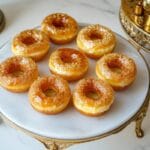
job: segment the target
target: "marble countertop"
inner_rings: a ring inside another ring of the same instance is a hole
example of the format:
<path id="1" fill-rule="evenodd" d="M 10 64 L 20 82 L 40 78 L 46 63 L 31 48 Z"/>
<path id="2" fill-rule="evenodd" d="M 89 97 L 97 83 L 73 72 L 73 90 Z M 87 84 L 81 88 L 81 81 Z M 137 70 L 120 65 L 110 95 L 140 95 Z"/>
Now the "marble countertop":
<path id="1" fill-rule="evenodd" d="M 125 34 L 121 28 L 121 26 L 119 22 L 118 15 L 120 4 L 120 0 L 69 0 L 71 1 L 63 0 L 43 0 L 45 1 L 37 0 L 0 0 L 0 9 L 2 9 L 5 15 L 6 19 L 6 25 L 4 31 L 0 35 L 0 47 L 10 39 L 17 33 L 25 29 L 32 28 L 40 24 L 42 19 L 47 15 L 51 13 L 58 12 L 64 12 L 69 14 L 75 18 L 78 22 L 91 23 L 97 23 L 105 25 L 109 27 L 114 31 L 118 33 L 127 38 Z M 98 150 L 102 149 L 103 150 L 115 150 L 119 149 L 124 150 L 150 150 L 150 141 L 149 143 L 150 135 L 150 107 L 148 112 L 143 124 L 143 128 L 145 132 L 145 136 L 141 139 L 137 139 L 135 135 L 134 128 L 135 124 L 133 123 L 121 132 L 117 134 L 113 135 L 97 141 L 76 145 L 67 149 L 74 150 L 92 150 L 90 149 Z M 13 149 L 18 150 L 18 149 L 25 150 L 43 150 L 44 148 L 42 144 L 28 136 L 9 127 L 0 120 L 0 149 L 3 150 Z M 143 52 L 143 53 L 147 60 L 150 65 L 150 54 Z"/>

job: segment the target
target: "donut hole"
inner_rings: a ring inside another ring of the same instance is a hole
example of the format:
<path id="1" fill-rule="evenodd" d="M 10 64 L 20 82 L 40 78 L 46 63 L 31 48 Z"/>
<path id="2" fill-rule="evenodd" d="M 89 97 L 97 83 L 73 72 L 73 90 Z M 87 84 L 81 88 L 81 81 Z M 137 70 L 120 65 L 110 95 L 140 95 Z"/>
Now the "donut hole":
<path id="1" fill-rule="evenodd" d="M 97 32 L 92 32 L 89 34 L 89 38 L 92 40 L 98 40 L 103 38 L 101 34 Z"/>
<path id="2" fill-rule="evenodd" d="M 10 64 L 8 68 L 7 73 L 15 77 L 20 77 L 18 76 L 23 75 L 23 71 L 20 65 L 18 64 L 13 63 L 11 64 Z"/>
<path id="3" fill-rule="evenodd" d="M 61 55 L 61 60 L 65 63 L 71 63 L 75 61 L 78 57 L 78 55 L 74 53 L 65 52 L 67 53 L 63 52 Z"/>
<path id="4" fill-rule="evenodd" d="M 52 21 L 52 25 L 57 28 L 65 28 L 65 21 L 63 21 L 63 19 L 58 20 L 56 19 Z"/>
<path id="5" fill-rule="evenodd" d="M 85 96 L 91 99 L 95 100 L 99 100 L 101 96 L 100 91 L 99 91 L 94 87 L 86 87 L 85 90 Z"/>
<path id="6" fill-rule="evenodd" d="M 54 89 L 48 88 L 50 89 L 46 89 L 44 92 L 44 94 L 48 97 L 53 97 L 57 95 L 56 91 Z"/>
<path id="7" fill-rule="evenodd" d="M 22 39 L 22 43 L 24 43 L 26 45 L 31 45 L 37 42 L 37 40 L 32 36 L 28 36 Z"/>
<path id="8" fill-rule="evenodd" d="M 43 83 L 41 86 L 42 91 L 45 95 L 47 97 L 53 97 L 57 95 L 57 92 L 54 87 L 56 86 L 54 85 L 49 84 L 49 82 L 45 82 L 47 83 Z"/>
<path id="9" fill-rule="evenodd" d="M 118 59 L 114 59 L 114 60 L 109 61 L 107 64 L 110 70 L 117 73 L 121 73 L 122 68 L 122 64 L 121 63 Z"/>

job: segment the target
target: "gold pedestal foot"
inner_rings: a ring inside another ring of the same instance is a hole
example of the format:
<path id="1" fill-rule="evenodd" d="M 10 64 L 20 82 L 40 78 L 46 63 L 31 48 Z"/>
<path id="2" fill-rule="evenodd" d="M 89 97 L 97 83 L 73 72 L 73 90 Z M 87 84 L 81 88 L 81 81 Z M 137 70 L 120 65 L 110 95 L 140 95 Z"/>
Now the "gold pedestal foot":
<path id="1" fill-rule="evenodd" d="M 138 138 L 140 138 L 144 136 L 144 131 L 142 129 L 142 123 L 144 119 L 144 118 L 146 115 L 147 109 L 148 111 L 149 101 L 149 97 L 147 101 L 147 102 L 143 107 L 141 111 L 137 117 L 136 120 L 136 126 L 135 131 Z"/>
<path id="2" fill-rule="evenodd" d="M 144 118 L 142 119 L 140 119 L 136 120 L 136 128 L 135 129 L 137 137 L 141 138 L 142 137 L 144 136 L 144 132 L 141 127 L 142 126 L 142 122 Z"/>
<path id="3" fill-rule="evenodd" d="M 46 140 L 42 141 L 40 139 L 40 143 L 41 141 L 44 145 L 46 149 L 47 150 L 64 150 L 74 144 L 72 143 L 62 142 L 58 142 Z"/>
<path id="4" fill-rule="evenodd" d="M 58 150 L 58 146 L 53 142 L 54 143 L 43 143 L 46 149 L 47 150 Z"/>

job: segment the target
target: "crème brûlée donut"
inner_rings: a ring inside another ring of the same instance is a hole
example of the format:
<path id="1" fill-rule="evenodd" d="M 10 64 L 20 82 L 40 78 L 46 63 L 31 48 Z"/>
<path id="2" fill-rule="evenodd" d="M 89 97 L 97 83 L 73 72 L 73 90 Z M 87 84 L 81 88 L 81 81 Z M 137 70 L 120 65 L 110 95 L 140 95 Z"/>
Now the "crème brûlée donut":
<path id="1" fill-rule="evenodd" d="M 37 79 L 38 75 L 38 69 L 36 63 L 30 58 L 19 56 L 14 56 L 7 59 L 0 64 L 0 85 L 6 89 L 11 91 L 14 92 L 23 92 L 29 89 L 30 85 L 34 82 L 33 81 Z"/>
<path id="2" fill-rule="evenodd" d="M 57 44 L 64 44 L 69 42 L 73 40 L 76 36 L 78 32 L 78 25 L 75 19 L 68 15 L 63 13 L 55 13 L 53 14 L 52 14 L 46 17 L 43 21 L 41 27 L 42 31 L 44 31 L 48 36 L 51 41 Z"/>
<path id="3" fill-rule="evenodd" d="M 87 54 L 87 56 L 88 56 L 95 59 L 99 58 L 105 54 L 112 52 L 115 47 L 116 43 L 116 39 L 114 33 L 109 29 L 108 28 L 98 24 L 94 25 L 92 25 L 85 27 L 79 31 L 77 38 L 77 45 L 80 50 Z"/>
<path id="4" fill-rule="evenodd" d="M 26 30 L 21 32 L 14 37 L 12 43 L 11 48 L 12 46 L 12 52 L 16 55 L 28 57 L 30 57 L 36 61 L 38 61 L 42 59 L 47 53 L 50 47 L 50 44 L 49 39 L 45 33 L 39 30 L 35 29 L 29 29 L 31 30 Z"/>
<path id="5" fill-rule="evenodd" d="M 50 76 L 48 77 L 44 77 L 40 78 L 33 83 L 29 91 L 29 99 L 31 104 L 34 109 L 40 112 L 47 114 L 56 114 L 62 111 L 66 108 L 70 101 L 71 96 L 71 92 L 68 84 L 67 81 L 60 77 L 56 76 Z"/>
<path id="6" fill-rule="evenodd" d="M 77 50 L 70 48 L 60 48 L 52 53 L 49 60 L 49 67 L 52 73 L 56 74 L 60 76 L 69 81 L 72 81 L 77 80 L 83 77 L 84 75 L 88 70 L 88 59 L 85 54 Z"/>
<path id="7" fill-rule="evenodd" d="M 76 109 L 80 112 L 86 115 L 92 116 L 96 116 L 100 115 L 109 110 L 114 101 L 114 92 L 111 86 L 106 82 L 102 80 L 98 79 L 90 78 L 86 78 L 88 79 L 83 79 L 78 82 L 76 88 L 75 86 L 75 90 L 73 94 L 73 103 Z"/>
<path id="8" fill-rule="evenodd" d="M 99 78 L 103 80 L 106 80 L 115 90 L 119 90 L 124 89 L 124 88 L 129 86 L 135 79 L 136 75 L 136 66 L 134 60 L 123 54 L 116 53 L 112 53 L 104 56 L 99 60 L 97 61 L 96 68 L 96 73 Z"/>

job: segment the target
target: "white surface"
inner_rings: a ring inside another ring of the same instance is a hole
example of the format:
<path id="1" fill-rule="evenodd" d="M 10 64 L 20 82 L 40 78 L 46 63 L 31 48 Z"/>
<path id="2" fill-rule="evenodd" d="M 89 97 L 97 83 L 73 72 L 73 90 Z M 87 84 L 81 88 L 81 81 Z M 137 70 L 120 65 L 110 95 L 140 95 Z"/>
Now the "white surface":
<path id="1" fill-rule="evenodd" d="M 117 40 L 117 45 L 114 51 L 125 54 L 133 58 L 136 64 L 137 68 L 137 74 L 136 79 L 130 87 L 125 90 L 114 93 L 116 94 L 115 101 L 113 105 L 110 110 L 102 116 L 98 117 L 90 117 L 84 116 L 76 111 L 74 107 L 70 107 L 61 113 L 56 115 L 47 115 L 41 114 L 37 112 L 30 106 L 28 98 L 28 92 L 24 93 L 13 93 L 6 90 L 0 87 L 0 94 L 2 97 L 0 100 L 0 112 L 5 115 L 5 116 L 16 124 L 34 133 L 44 136 L 53 138 L 66 139 L 79 139 L 92 137 L 100 135 L 110 131 L 118 127 L 124 123 L 132 117 L 139 109 L 143 103 L 147 94 L 148 89 L 149 85 L 149 77 L 147 67 L 143 59 L 132 45 L 124 39 L 116 34 Z M 57 45 L 52 45 L 48 55 L 43 60 L 38 63 L 39 75 L 41 76 L 46 75 L 46 76 L 50 75 L 48 64 L 49 57 L 52 52 L 59 47 L 66 47 L 77 48 L 76 44 L 76 40 L 69 44 L 56 46 Z M 0 62 L 5 59 L 13 55 L 11 51 L 11 42 L 9 42 L 0 50 Z M 88 58 L 89 62 L 89 68 L 88 72 L 85 77 L 96 77 L 95 70 L 95 65 L 96 61 Z M 74 90 L 75 82 L 69 84 L 73 91 Z"/>
<path id="2" fill-rule="evenodd" d="M 45 16 L 50 13 L 55 12 L 67 12 L 81 22 L 96 23 L 100 23 L 109 26 L 113 30 L 125 36 L 119 22 L 118 17 L 118 12 L 120 4 L 120 0 L 110 0 L 112 1 L 104 0 L 92 0 L 94 1 L 86 0 L 75 0 L 69 1 L 61 0 L 47 0 L 43 1 L 39 0 L 35 1 L 35 0 L 31 1 L 27 0 L 22 1 L 17 0 L 11 1 L 13 0 L 0 0 L 0 8 L 4 11 L 6 18 L 7 23 L 4 31 L 0 35 L 0 46 L 6 41 L 22 30 L 28 28 L 30 28 L 39 24 L 43 18 Z M 134 124 L 131 125 L 124 130 L 120 133 L 103 139 L 95 142 L 82 144 L 73 147 L 68 149 L 89 150 L 93 149 L 96 150 L 104 149 L 102 150 L 114 150 L 118 149 L 125 150 L 150 150 L 149 138 L 150 140 L 150 128 L 149 124 L 150 120 L 150 108 L 148 114 L 144 121 L 143 128 L 146 133 L 145 137 L 142 139 L 136 139 L 134 132 Z M 8 127 L 2 123 L 0 126 L 0 149 L 5 150 L 12 149 L 33 150 L 39 150 L 43 149 L 43 146 L 34 140 Z M 150 64 L 150 57 L 148 53 L 144 53 L 144 55 Z"/>

